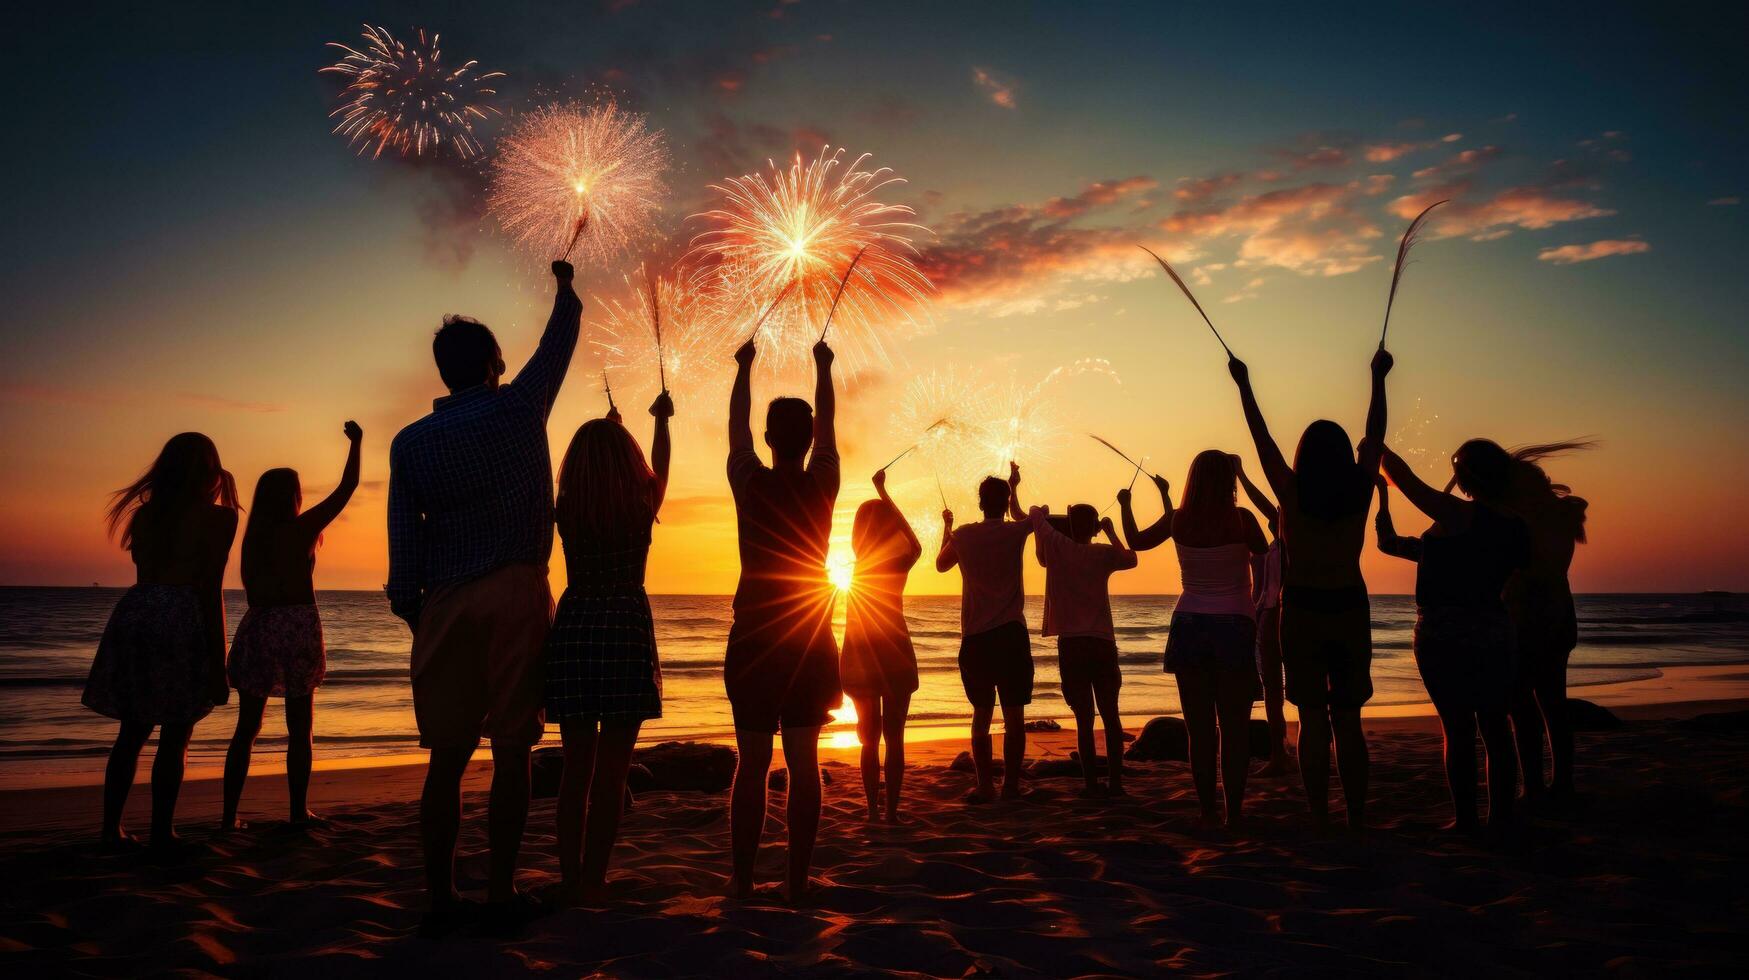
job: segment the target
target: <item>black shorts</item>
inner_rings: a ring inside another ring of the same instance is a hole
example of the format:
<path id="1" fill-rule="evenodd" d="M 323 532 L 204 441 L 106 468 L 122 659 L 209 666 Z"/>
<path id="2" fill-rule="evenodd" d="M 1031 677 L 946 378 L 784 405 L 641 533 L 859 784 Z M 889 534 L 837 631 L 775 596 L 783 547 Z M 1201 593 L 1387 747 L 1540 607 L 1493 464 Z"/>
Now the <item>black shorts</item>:
<path id="1" fill-rule="evenodd" d="M 731 631 L 725 663 L 725 685 L 736 729 L 776 734 L 780 730 L 824 727 L 831 719 L 831 711 L 842 706 L 838 653 L 829 628 L 796 634 L 756 629 L 741 630 L 738 623 Z"/>
<path id="2" fill-rule="evenodd" d="M 1323 590 L 1303 590 L 1298 599 L 1292 590 L 1285 590 L 1280 613 L 1280 642 L 1287 700 L 1300 708 L 1360 709 L 1372 698 L 1373 688 L 1370 672 L 1372 653 L 1370 607 L 1363 590 L 1339 603 L 1318 601 L 1315 593 Z"/>
<path id="3" fill-rule="evenodd" d="M 967 698 L 975 708 L 991 709 L 998 701 L 1006 708 L 1029 704 L 1032 698 L 1033 670 L 1029 632 L 1023 622 L 1011 622 L 987 631 L 963 637 L 959 655 L 960 674 Z"/>
<path id="4" fill-rule="evenodd" d="M 1097 636 L 1076 636 L 1058 638 L 1058 662 L 1062 694 L 1069 707 L 1078 713 L 1092 710 L 1094 706 L 1094 692 L 1097 685 L 1105 684 L 1114 689 L 1121 687 L 1122 678 L 1118 660 L 1118 651 L 1114 641 Z"/>

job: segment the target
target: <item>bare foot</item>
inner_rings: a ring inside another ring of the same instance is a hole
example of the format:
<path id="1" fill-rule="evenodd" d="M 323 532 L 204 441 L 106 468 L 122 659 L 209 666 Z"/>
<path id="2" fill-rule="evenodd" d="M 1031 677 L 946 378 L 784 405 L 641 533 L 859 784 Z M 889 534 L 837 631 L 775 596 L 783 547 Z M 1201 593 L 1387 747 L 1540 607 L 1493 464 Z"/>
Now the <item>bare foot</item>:
<path id="1" fill-rule="evenodd" d="M 104 835 L 100 837 L 99 846 L 100 853 L 110 854 L 136 853 L 144 848 L 145 844 L 133 835 L 119 829 L 114 835 Z"/>
<path id="2" fill-rule="evenodd" d="M 221 821 L 218 830 L 221 835 L 225 835 L 235 831 L 245 831 L 250 828 L 250 824 L 246 821 L 240 818 L 233 817 L 229 822 Z"/>
<path id="3" fill-rule="evenodd" d="M 995 799 L 995 792 L 993 787 L 979 787 L 965 795 L 964 800 L 967 804 L 977 805 L 986 804 Z"/>
<path id="4" fill-rule="evenodd" d="M 327 819 L 307 810 L 300 816 L 293 816 L 288 823 L 294 829 L 302 830 L 316 828 L 325 828 L 331 825 Z"/>

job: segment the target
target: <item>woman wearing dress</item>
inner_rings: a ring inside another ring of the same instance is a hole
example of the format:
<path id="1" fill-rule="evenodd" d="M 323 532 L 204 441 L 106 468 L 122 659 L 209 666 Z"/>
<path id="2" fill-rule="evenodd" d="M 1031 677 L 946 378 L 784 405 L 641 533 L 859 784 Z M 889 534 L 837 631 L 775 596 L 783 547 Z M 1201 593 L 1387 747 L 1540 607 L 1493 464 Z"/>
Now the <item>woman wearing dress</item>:
<path id="1" fill-rule="evenodd" d="M 607 418 L 591 420 L 577 430 L 561 463 L 555 512 L 569 577 L 545 645 L 545 702 L 548 720 L 559 722 L 565 759 L 558 800 L 557 830 L 564 901 L 592 904 L 604 898 L 606 869 L 618 831 L 626 776 L 642 722 L 661 717 L 661 680 L 652 615 L 643 584 L 653 527 L 666 492 L 671 448 L 668 423 L 674 407 L 666 391 L 650 407 L 655 423 L 650 466 L 635 440 L 620 423 Z"/>
<path id="2" fill-rule="evenodd" d="M 119 601 L 100 641 L 81 701 L 88 707 L 121 723 L 106 769 L 101 837 L 104 849 L 121 849 L 137 843 L 122 827 L 122 815 L 143 745 L 156 727 L 160 735 L 152 772 L 152 847 L 165 850 L 178 843 L 173 823 L 192 727 L 218 704 L 227 702 L 222 579 L 236 528 L 238 506 L 234 480 L 222 467 L 217 449 L 206 435 L 189 432 L 170 438 L 151 467 L 131 485 L 117 492 L 107 518 L 111 534 L 121 529 L 120 545 L 131 552 L 138 580 Z"/>
<path id="3" fill-rule="evenodd" d="M 903 612 L 903 592 L 909 572 L 921 555 L 921 545 L 912 529 L 886 491 L 884 469 L 874 474 L 873 483 L 879 499 L 866 501 L 857 509 L 852 530 L 852 544 L 856 558 L 851 589 L 847 597 L 846 630 L 841 656 L 840 676 L 843 688 L 855 705 L 861 754 L 861 766 L 870 823 L 882 819 L 880 744 L 883 736 L 887 742 L 885 820 L 897 823 L 904 765 L 904 733 L 911 695 L 920 686 L 915 653 Z"/>
<path id="4" fill-rule="evenodd" d="M 313 693 L 325 677 L 325 652 L 313 585 L 315 554 L 324 530 L 344 509 L 359 484 L 361 428 L 350 420 L 342 427 L 350 446 L 340 483 L 324 500 L 303 511 L 300 476 L 295 469 L 271 468 L 258 480 L 244 536 L 241 555 L 242 579 L 249 603 L 233 639 L 228 673 L 240 699 L 237 724 L 225 761 L 222 830 L 244 829 L 237 812 L 268 697 L 284 697 L 288 737 L 286 753 L 291 825 L 299 829 L 317 821 L 306 806 L 312 760 Z"/>

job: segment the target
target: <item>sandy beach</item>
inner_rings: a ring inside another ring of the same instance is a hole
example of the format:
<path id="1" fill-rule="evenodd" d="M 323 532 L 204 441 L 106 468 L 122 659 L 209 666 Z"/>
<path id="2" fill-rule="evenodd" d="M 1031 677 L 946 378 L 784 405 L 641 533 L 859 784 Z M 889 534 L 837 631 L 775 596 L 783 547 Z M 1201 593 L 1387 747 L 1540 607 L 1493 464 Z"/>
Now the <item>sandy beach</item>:
<path id="1" fill-rule="evenodd" d="M 0 792 L 0 876 L 5 894 L 0 946 L 12 975 L 131 975 L 162 970 L 238 977 L 312 971 L 341 976 L 421 970 L 658 976 L 826 975 L 1045 976 L 1334 972 L 1496 975 L 1716 973 L 1745 962 L 1740 928 L 1749 906 L 1739 882 L 1749 863 L 1743 774 L 1749 755 L 1744 732 L 1704 732 L 1681 719 L 1749 706 L 1749 668 L 1685 668 L 1651 682 L 1585 691 L 1625 719 L 1621 728 L 1581 734 L 1579 780 L 1588 797 L 1581 813 L 1535 821 L 1526 845 L 1495 852 L 1438 831 L 1448 815 L 1433 719 L 1412 715 L 1371 719 L 1374 831 L 1319 839 L 1308 832 L 1296 778 L 1252 777 L 1250 825 L 1238 831 L 1197 831 L 1195 798 L 1183 763 L 1136 763 L 1125 801 L 1078 801 L 1073 778 L 1036 779 L 1028 801 L 972 808 L 960 802 L 972 776 L 949 768 L 960 740 L 912 743 L 904 827 L 867 825 L 851 750 L 826 751 L 826 811 L 816 858 L 819 901 L 811 910 L 722 900 L 728 831 L 724 794 L 649 792 L 628 815 L 611 874 L 612 909 L 558 911 L 509 941 L 468 933 L 438 943 L 414 938 L 422 897 L 415 827 L 420 766 L 403 764 L 322 770 L 311 803 L 333 826 L 297 836 L 272 819 L 285 797 L 280 777 L 262 774 L 245 800 L 257 826 L 231 838 L 214 837 L 218 782 L 191 780 L 179 811 L 184 834 L 205 847 L 192 861 L 171 865 L 98 855 L 92 845 L 96 787 Z M 464 889 L 483 886 L 484 763 L 471 775 L 459 873 Z M 552 800 L 535 801 L 524 852 L 525 886 L 555 880 Z M 1067 758 L 1073 732 L 1034 733 L 1032 758 Z M 761 877 L 775 882 L 784 859 L 781 842 L 762 853 Z M 782 830 L 782 794 L 772 793 L 768 838 Z M 135 792 L 129 823 L 144 826 L 147 792 Z"/>

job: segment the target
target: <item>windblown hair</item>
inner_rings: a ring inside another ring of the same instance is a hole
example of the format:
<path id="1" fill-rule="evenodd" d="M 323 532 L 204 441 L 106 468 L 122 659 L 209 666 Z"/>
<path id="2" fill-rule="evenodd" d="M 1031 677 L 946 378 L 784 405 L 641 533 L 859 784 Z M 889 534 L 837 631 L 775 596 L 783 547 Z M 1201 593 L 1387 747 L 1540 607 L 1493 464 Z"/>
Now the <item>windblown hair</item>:
<path id="1" fill-rule="evenodd" d="M 620 424 L 607 419 L 593 419 L 583 424 L 575 434 L 561 462 L 556 503 L 556 524 L 561 537 L 568 541 L 614 541 L 643 534 L 656 516 L 658 482 L 635 438 Z"/>
<path id="2" fill-rule="evenodd" d="M 854 517 L 851 536 L 852 547 L 858 568 L 878 568 L 898 560 L 908 552 L 909 542 L 900 525 L 904 518 L 894 505 L 878 498 L 865 501 L 858 508 Z"/>
<path id="3" fill-rule="evenodd" d="M 1318 420 L 1307 426 L 1297 447 L 1293 464 L 1297 505 L 1301 511 L 1324 520 L 1334 520 L 1364 512 L 1370 504 L 1372 485 L 1370 475 L 1362 473 L 1356 459 L 1352 443 L 1344 429 L 1331 420 Z"/>
<path id="4" fill-rule="evenodd" d="M 1490 440 L 1472 439 L 1462 444 L 1452 457 L 1455 484 L 1474 499 L 1506 509 L 1528 519 L 1551 515 L 1569 524 L 1561 530 L 1580 543 L 1586 540 L 1584 524 L 1587 502 L 1573 495 L 1570 486 L 1553 482 L 1539 463 L 1545 459 L 1594 448 L 1596 443 L 1590 440 L 1575 440 L 1522 446 L 1509 450 Z"/>
<path id="5" fill-rule="evenodd" d="M 263 551 L 270 533 L 295 521 L 302 509 L 301 481 L 297 470 L 289 468 L 273 468 L 263 473 L 256 485 L 242 544 L 241 567 L 245 583 L 250 580 L 267 556 Z"/>
<path id="6" fill-rule="evenodd" d="M 1237 528 L 1239 522 L 1236 475 L 1231 456 L 1220 450 L 1208 449 L 1194 457 L 1187 475 L 1181 503 L 1173 514 L 1174 529 L 1196 526 L 1229 529 Z"/>
<path id="7" fill-rule="evenodd" d="M 155 541 L 189 511 L 201 506 L 213 504 L 240 511 L 234 479 L 222 466 L 216 447 L 210 438 L 197 432 L 184 432 L 169 439 L 151 466 L 133 483 L 115 492 L 107 516 L 107 529 L 113 538 L 120 529 L 120 547 L 130 551 L 141 541 Z"/>

